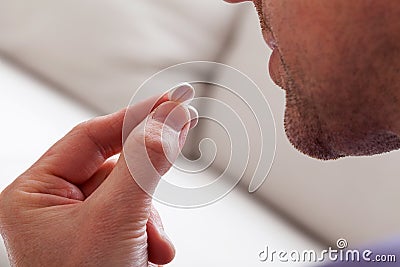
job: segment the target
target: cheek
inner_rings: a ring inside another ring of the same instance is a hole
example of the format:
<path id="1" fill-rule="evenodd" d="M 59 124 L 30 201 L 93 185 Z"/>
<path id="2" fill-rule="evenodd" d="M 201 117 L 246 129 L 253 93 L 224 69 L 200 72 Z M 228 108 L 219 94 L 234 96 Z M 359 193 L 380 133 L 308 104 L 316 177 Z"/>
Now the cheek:
<path id="1" fill-rule="evenodd" d="M 344 1 L 340 0 L 330 1 L 285 0 L 277 1 L 270 0 L 265 2 L 264 10 L 278 46 L 277 50 L 283 62 L 283 76 L 281 80 L 287 92 L 287 103 L 285 123 L 288 137 L 297 148 L 309 155 L 320 158 L 333 158 L 343 155 L 368 155 L 391 150 L 400 146 L 400 140 L 390 132 L 390 112 L 388 103 L 394 102 L 393 95 L 388 94 L 394 88 L 400 88 L 400 82 L 393 84 L 393 81 L 398 81 L 399 57 L 394 52 L 400 37 L 393 37 L 397 31 L 388 31 L 385 27 L 385 23 L 380 20 L 386 16 L 379 16 L 368 8 L 367 1 Z M 386 94 L 381 93 L 384 89 Z"/>
<path id="2" fill-rule="evenodd" d="M 370 43 L 365 35 L 355 36 L 359 31 L 358 27 L 351 28 L 349 21 L 350 14 L 345 14 L 340 7 L 336 6 L 331 2 L 339 3 L 341 1 L 307 1 L 303 0 L 291 1 L 267 1 L 264 7 L 268 17 L 278 45 L 278 51 L 284 64 L 284 75 L 283 79 L 284 87 L 298 98 L 300 102 L 307 102 L 318 114 L 321 124 L 332 123 L 340 123 L 345 115 L 350 115 L 357 111 L 353 107 L 366 106 L 369 100 L 373 98 L 371 91 L 365 90 L 366 86 L 363 83 L 368 72 L 365 68 L 369 65 L 364 56 L 360 57 L 358 50 L 365 50 L 364 44 Z M 362 18 L 356 20 L 353 13 L 353 22 L 363 23 Z"/>
<path id="3" fill-rule="evenodd" d="M 331 67 L 340 64 L 338 54 L 344 48 L 346 44 L 338 43 L 340 32 L 343 32 L 341 25 L 332 23 L 335 19 L 329 11 L 316 5 L 317 1 L 284 1 L 270 1 L 265 4 L 264 8 L 275 37 L 278 45 L 278 50 L 284 62 L 289 75 L 298 82 L 308 82 L 312 83 L 323 82 L 336 70 Z"/>

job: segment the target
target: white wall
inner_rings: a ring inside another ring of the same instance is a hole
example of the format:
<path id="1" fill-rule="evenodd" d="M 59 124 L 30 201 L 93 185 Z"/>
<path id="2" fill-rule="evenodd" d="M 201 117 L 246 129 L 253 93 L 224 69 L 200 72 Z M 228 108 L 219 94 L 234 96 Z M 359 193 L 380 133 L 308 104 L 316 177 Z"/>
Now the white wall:
<path id="1" fill-rule="evenodd" d="M 294 227 L 286 220 L 278 216 L 271 210 L 257 202 L 255 197 L 245 194 L 238 188 L 220 201 L 200 209 L 185 209 L 173 208 L 159 203 L 155 203 L 163 219 L 164 226 L 169 236 L 175 244 L 177 253 L 176 258 L 170 266 L 263 266 L 267 263 L 258 261 L 258 254 L 267 245 L 274 249 L 302 250 L 321 249 L 320 244 Z M 0 160 L 2 164 L 0 171 L 0 191 L 4 188 L 33 163 L 50 146 L 60 138 L 76 124 L 95 115 L 90 109 L 41 84 L 0 61 L 0 85 L 3 95 L 0 99 L 0 116 L 2 123 L 2 131 L 0 135 Z M 0 237 L 0 266 L 4 267 L 9 266 L 5 250 Z M 191 178 L 173 169 L 165 179 L 176 178 L 183 180 Z M 267 266 L 283 266 L 281 262 L 276 262 Z M 310 266 L 306 263 L 300 263 L 294 266 Z"/>
<path id="2" fill-rule="evenodd" d="M 400 151 L 372 157 L 348 158 L 335 161 L 323 162 L 309 158 L 301 154 L 290 145 L 283 130 L 284 92 L 272 83 L 268 74 L 268 64 L 269 50 L 262 40 L 258 25 L 258 20 L 252 6 L 247 4 L 241 7 L 246 17 L 245 21 L 238 29 L 239 33 L 233 41 L 234 46 L 223 62 L 232 65 L 250 76 L 262 89 L 271 106 L 276 120 L 277 132 L 277 151 L 275 161 L 268 179 L 256 195 L 276 207 L 323 239 L 333 243 L 340 237 L 347 238 L 351 246 L 367 242 L 371 242 L 400 232 L 400 214 L 395 210 L 400 200 L 398 192 L 400 185 L 400 180 L 398 176 L 398 163 L 400 159 Z M 223 157 L 217 160 L 216 165 L 224 169 L 227 159 Z M 224 147 L 225 139 L 214 136 L 218 145 Z M 232 103 L 222 92 L 216 92 L 217 97 Z M 212 135 L 213 128 L 207 128 L 203 135 Z M 249 179 L 243 184 L 247 187 Z"/>

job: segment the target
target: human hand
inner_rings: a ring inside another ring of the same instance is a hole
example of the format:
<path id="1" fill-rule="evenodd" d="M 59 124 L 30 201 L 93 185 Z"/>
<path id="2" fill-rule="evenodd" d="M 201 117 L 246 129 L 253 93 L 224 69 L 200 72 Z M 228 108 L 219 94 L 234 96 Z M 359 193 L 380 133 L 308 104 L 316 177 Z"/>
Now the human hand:
<path id="1" fill-rule="evenodd" d="M 13 266 L 122 266 L 146 266 L 151 263 L 156 264 L 168 264 L 174 257 L 176 251 L 164 232 L 160 217 L 152 205 L 152 198 L 136 183 L 127 167 L 125 155 L 142 171 L 140 179 L 148 182 L 150 192 L 154 190 L 160 178 L 170 167 L 182 147 L 189 129 L 197 123 L 197 113 L 193 108 L 180 103 L 193 98 L 194 92 L 190 86 L 184 85 L 161 97 L 153 97 L 129 108 L 129 113 L 135 115 L 127 127 L 134 130 L 130 133 L 126 141 L 122 145 L 122 131 L 126 109 L 107 116 L 96 118 L 80 124 L 48 150 L 35 164 L 19 177 L 0 194 L 0 227 Z M 123 147 L 124 151 L 116 162 L 108 159 L 121 151 Z"/>

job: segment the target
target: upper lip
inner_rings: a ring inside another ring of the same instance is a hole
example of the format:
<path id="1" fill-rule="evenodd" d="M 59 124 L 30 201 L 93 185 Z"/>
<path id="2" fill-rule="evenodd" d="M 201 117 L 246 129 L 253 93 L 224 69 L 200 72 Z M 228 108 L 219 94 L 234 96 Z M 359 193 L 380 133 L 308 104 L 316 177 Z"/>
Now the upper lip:
<path id="1" fill-rule="evenodd" d="M 263 36 L 268 46 L 273 50 L 277 47 L 277 44 L 272 32 L 271 28 L 264 13 L 264 2 L 260 0 L 254 0 L 254 2 L 260 21 L 261 28 L 262 30 Z"/>

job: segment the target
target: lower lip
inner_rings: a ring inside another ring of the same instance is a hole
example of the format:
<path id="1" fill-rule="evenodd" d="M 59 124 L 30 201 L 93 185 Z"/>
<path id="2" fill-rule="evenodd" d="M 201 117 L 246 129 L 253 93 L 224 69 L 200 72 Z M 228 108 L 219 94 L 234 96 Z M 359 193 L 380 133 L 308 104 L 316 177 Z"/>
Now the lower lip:
<path id="1" fill-rule="evenodd" d="M 283 68 L 280 57 L 279 52 L 277 49 L 274 49 L 270 57 L 269 64 L 269 71 L 271 79 L 275 82 L 274 83 L 283 89 L 284 89 L 283 84 L 282 76 L 283 72 Z"/>
<path id="2" fill-rule="evenodd" d="M 282 78 L 283 68 L 280 57 L 276 42 L 271 32 L 264 30 L 262 32 L 264 39 L 266 43 L 272 51 L 269 62 L 269 70 L 270 76 L 274 83 L 283 89 L 283 85 Z"/>
<path id="3" fill-rule="evenodd" d="M 272 50 L 276 49 L 277 45 L 277 44 L 271 32 L 270 32 L 266 30 L 262 30 L 262 34 L 264 39 L 266 43 L 269 47 Z"/>

